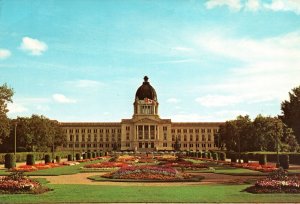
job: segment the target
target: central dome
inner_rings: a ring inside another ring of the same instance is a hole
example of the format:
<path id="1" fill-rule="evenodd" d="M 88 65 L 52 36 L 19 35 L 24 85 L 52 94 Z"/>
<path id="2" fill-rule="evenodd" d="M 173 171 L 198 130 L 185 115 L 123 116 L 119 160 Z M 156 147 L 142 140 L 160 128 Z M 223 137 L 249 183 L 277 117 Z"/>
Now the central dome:
<path id="1" fill-rule="evenodd" d="M 146 75 L 144 78 L 144 81 L 142 85 L 138 88 L 136 93 L 135 98 L 139 100 L 144 100 L 146 98 L 157 101 L 157 97 L 155 89 L 152 87 L 148 81 L 148 77 Z"/>

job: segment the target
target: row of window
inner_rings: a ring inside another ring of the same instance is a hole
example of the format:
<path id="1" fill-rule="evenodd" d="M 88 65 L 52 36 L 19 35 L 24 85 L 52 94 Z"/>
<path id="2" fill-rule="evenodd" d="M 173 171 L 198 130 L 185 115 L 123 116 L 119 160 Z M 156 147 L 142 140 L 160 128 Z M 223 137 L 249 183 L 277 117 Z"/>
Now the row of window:
<path id="1" fill-rule="evenodd" d="M 102 133 L 121 133 L 121 129 L 117 128 L 119 129 L 67 129 L 65 130 L 67 134 L 68 132 L 72 134 L 73 133 L 81 133 L 79 132 L 84 133 L 99 133 L 97 132 Z"/>
<path id="2" fill-rule="evenodd" d="M 121 144 L 69 144 L 69 146 L 68 144 L 69 148 L 87 148 L 85 147 L 90 148 L 99 148 L 97 147 L 101 148 L 105 147 L 106 148 L 120 148 L 121 146 Z"/>
<path id="3" fill-rule="evenodd" d="M 111 138 L 112 142 L 113 141 L 117 140 L 115 138 L 115 135 L 112 135 L 111 137 L 106 136 L 105 139 L 105 141 L 109 141 L 109 138 Z M 74 141 L 74 135 L 70 135 L 69 137 L 69 141 L 72 141 L 70 142 Z M 86 139 L 85 135 L 81 135 L 81 141 L 83 141 L 83 143 Z M 98 141 L 98 136 L 96 135 L 95 134 L 93 138 L 94 140 L 92 141 L 96 141 L 94 142 Z M 79 142 L 79 135 L 76 135 L 75 137 L 75 141 L 78 142 Z M 91 135 L 88 135 L 87 140 L 87 141 L 91 141 Z M 121 140 L 121 136 L 119 133 L 117 139 L 118 140 Z M 103 135 L 100 135 L 100 141 L 103 141 Z"/>
<path id="4" fill-rule="evenodd" d="M 171 132 L 174 133 L 189 133 L 187 132 L 192 133 L 199 133 L 200 131 L 200 129 L 172 129 Z M 218 129 L 213 129 L 209 128 L 205 129 L 206 128 L 201 128 L 201 133 L 217 133 L 218 131 Z"/>
<path id="5" fill-rule="evenodd" d="M 105 133 L 121 133 L 121 129 L 117 128 L 119 129 L 66 129 L 66 133 L 68 133 L 68 132 L 72 134 L 75 133 Z M 172 129 L 171 132 L 174 133 L 194 133 L 199 133 L 200 131 L 200 129 Z M 218 131 L 218 129 L 214 129 L 208 128 L 209 129 L 201 128 L 201 133 L 217 133 Z M 130 131 L 130 126 L 126 126 L 126 131 Z M 163 131 L 167 131 L 167 127 L 165 126 L 163 126 Z M 142 130 L 142 126 L 138 126 L 139 130 Z M 148 129 L 148 126 L 144 126 L 144 128 Z M 154 126 L 149 126 L 152 128 L 154 128 Z"/>
<path id="6" fill-rule="evenodd" d="M 178 141 L 181 141 L 182 139 L 181 135 L 176 135 L 178 136 L 172 135 L 172 141 L 176 141 L 176 137 Z M 195 141 L 199 141 L 200 140 L 200 136 L 198 135 L 196 135 L 195 140 Z M 207 138 L 208 141 L 212 141 L 212 136 L 210 135 L 208 135 Z M 190 135 L 189 139 L 190 141 L 194 141 L 194 139 L 193 135 Z M 205 135 L 202 135 L 201 139 L 203 140 L 201 141 L 206 141 L 206 139 Z M 184 135 L 183 137 L 183 141 L 187 141 L 187 135 Z M 164 140 L 168 140 L 165 138 L 164 136 Z"/>
<path id="7" fill-rule="evenodd" d="M 203 148 L 207 147 L 211 148 L 212 146 L 217 147 L 217 145 L 216 144 L 212 145 L 214 144 L 195 144 L 195 147 L 199 148 L 201 146 Z M 194 147 L 194 144 L 181 144 L 183 145 L 179 144 L 178 143 L 179 148 L 182 147 L 186 148 L 189 147 Z M 175 148 L 175 144 L 172 144 L 172 147 Z M 167 143 L 163 143 L 166 144 L 166 146 L 163 147 L 167 147 L 167 144 Z"/>

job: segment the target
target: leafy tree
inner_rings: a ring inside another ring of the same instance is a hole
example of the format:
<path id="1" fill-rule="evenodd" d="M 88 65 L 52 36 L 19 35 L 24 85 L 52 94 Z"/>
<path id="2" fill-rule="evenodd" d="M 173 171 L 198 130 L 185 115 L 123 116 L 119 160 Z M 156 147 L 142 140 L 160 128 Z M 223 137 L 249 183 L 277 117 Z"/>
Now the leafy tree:
<path id="1" fill-rule="evenodd" d="M 258 115 L 255 119 L 253 123 L 254 127 L 254 135 L 253 139 L 254 145 L 253 151 L 276 151 L 277 149 L 277 139 L 278 137 L 279 146 L 281 146 L 281 141 L 283 138 L 283 127 L 284 125 L 280 119 L 268 116 L 269 117 L 264 117 L 260 115 Z"/>
<path id="2" fill-rule="evenodd" d="M 2 84 L 4 85 L 0 86 L 0 144 L 2 143 L 4 138 L 9 136 L 10 130 L 10 122 L 7 116 L 8 109 L 7 108 L 7 104 L 8 102 L 12 102 L 13 90 L 6 85 L 8 84 Z"/>
<path id="3" fill-rule="evenodd" d="M 13 122 L 17 121 L 17 149 L 23 151 L 47 151 L 56 147 L 61 146 L 67 142 L 67 138 L 62 129 L 57 121 L 51 120 L 43 116 L 35 115 L 30 116 L 32 117 L 19 117 Z M 10 137 L 6 138 L 1 146 L 1 151 L 9 152 L 12 151 L 13 146 L 12 145 L 14 141 L 14 125 L 15 124 L 11 123 L 11 130 Z"/>
<path id="4" fill-rule="evenodd" d="M 300 143 L 300 86 L 296 87 L 297 88 L 292 89 L 292 92 L 289 92 L 289 100 L 282 101 L 281 108 L 283 115 L 281 117 L 284 123 L 289 127 L 293 129 L 295 135 L 299 145 Z"/>

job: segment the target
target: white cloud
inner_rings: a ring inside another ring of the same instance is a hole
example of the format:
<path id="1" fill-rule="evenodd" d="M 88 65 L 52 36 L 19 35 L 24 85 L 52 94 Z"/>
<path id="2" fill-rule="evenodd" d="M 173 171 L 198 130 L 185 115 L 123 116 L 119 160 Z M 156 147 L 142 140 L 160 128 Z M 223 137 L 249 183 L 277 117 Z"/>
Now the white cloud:
<path id="1" fill-rule="evenodd" d="M 235 11 L 239 11 L 242 7 L 240 0 L 210 0 L 206 2 L 206 5 L 205 3 L 207 9 L 212 9 L 216 7 L 225 6 L 226 6 L 231 10 Z"/>
<path id="2" fill-rule="evenodd" d="M 0 60 L 3 59 L 5 59 L 11 56 L 11 52 L 9 50 L 5 49 L 0 49 Z"/>
<path id="3" fill-rule="evenodd" d="M 175 104 L 180 102 L 180 100 L 176 98 L 169 98 L 168 100 L 167 98 L 167 103 L 171 103 Z"/>
<path id="4" fill-rule="evenodd" d="M 238 103 L 241 102 L 242 99 L 240 97 L 236 96 L 232 96 L 216 95 L 206 95 L 208 96 L 199 97 L 194 100 L 203 106 L 208 107 L 220 107 L 224 106 L 233 105 Z"/>
<path id="5" fill-rule="evenodd" d="M 256 11 L 260 9 L 261 9 L 261 4 L 260 0 L 248 0 L 245 5 L 246 10 L 252 11 Z"/>
<path id="6" fill-rule="evenodd" d="M 8 103 L 8 109 L 10 114 L 17 113 L 23 113 L 28 111 L 28 109 L 23 105 L 15 102 L 13 103 Z"/>
<path id="7" fill-rule="evenodd" d="M 76 100 L 68 98 L 62 94 L 53 94 L 53 96 L 52 96 L 55 102 L 62 103 L 76 103 Z"/>
<path id="8" fill-rule="evenodd" d="M 40 55 L 48 49 L 48 47 L 46 43 L 29 37 L 23 37 L 22 42 L 20 46 L 20 49 L 32 55 Z"/>
<path id="9" fill-rule="evenodd" d="M 300 1 L 298 0 L 271 0 L 273 1 L 267 3 L 263 3 L 263 1 L 259 0 L 247 0 L 243 1 L 237 0 L 210 0 L 205 3 L 207 9 L 213 9 L 213 8 L 222 6 L 226 6 L 231 10 L 236 11 L 240 11 L 244 9 L 244 10 L 251 11 L 255 12 L 259 10 L 271 10 L 276 12 L 278 11 L 293 12 L 298 15 L 300 15 Z"/>
<path id="10" fill-rule="evenodd" d="M 269 9 L 275 11 L 290 11 L 295 13 L 299 15 L 300 15 L 300 1 L 298 0 L 273 0 L 272 2 L 268 4 L 269 3 L 264 4 L 264 8 Z"/>
<path id="11" fill-rule="evenodd" d="M 79 88 L 97 88 L 105 85 L 105 84 L 99 81 L 91 80 L 76 80 L 74 81 L 70 81 L 64 82 L 68 85 L 73 86 Z"/>
<path id="12" fill-rule="evenodd" d="M 197 40 L 199 47 L 212 55 L 217 55 L 237 61 L 240 65 L 230 70 L 229 77 L 219 80 L 215 83 L 205 87 L 199 87 L 202 93 L 209 89 L 211 93 L 222 96 L 206 96 L 197 98 L 196 101 L 205 106 L 217 106 L 244 103 L 256 103 L 275 100 L 280 101 L 287 99 L 289 90 L 299 85 L 300 77 L 300 32 L 295 32 L 280 36 L 258 40 L 249 38 L 244 38 L 236 39 L 214 34 L 201 35 Z"/>

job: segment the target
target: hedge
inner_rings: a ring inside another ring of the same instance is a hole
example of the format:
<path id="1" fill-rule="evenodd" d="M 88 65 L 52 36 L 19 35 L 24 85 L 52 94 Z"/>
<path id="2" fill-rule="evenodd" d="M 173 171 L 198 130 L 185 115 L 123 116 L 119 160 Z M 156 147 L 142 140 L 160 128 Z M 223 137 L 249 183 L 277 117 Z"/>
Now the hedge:
<path id="1" fill-rule="evenodd" d="M 60 156 L 56 156 L 56 162 L 59 163 L 60 163 L 61 159 L 61 157 Z"/>
<path id="2" fill-rule="evenodd" d="M 279 160 L 280 167 L 282 167 L 284 169 L 288 169 L 289 167 L 289 155 L 280 155 Z"/>
<path id="3" fill-rule="evenodd" d="M 26 163 L 26 165 L 34 165 L 35 163 L 35 159 L 34 154 L 27 154 Z"/>
<path id="4" fill-rule="evenodd" d="M 221 161 L 225 161 L 226 159 L 226 154 L 227 153 L 223 152 L 218 153 L 220 154 L 220 159 Z"/>
<path id="5" fill-rule="evenodd" d="M 212 155 L 213 160 L 218 160 L 218 156 L 217 152 L 213 152 Z"/>
<path id="6" fill-rule="evenodd" d="M 5 168 L 6 168 L 10 169 L 15 167 L 16 165 L 15 158 L 14 154 L 10 153 L 8 154 L 6 154 L 5 157 L 5 166 L 4 164 Z"/>
<path id="7" fill-rule="evenodd" d="M 16 162 L 26 162 L 27 158 L 27 155 L 30 154 L 34 155 L 36 161 L 37 160 L 44 160 L 46 152 L 17 152 L 16 155 L 16 159 L 15 157 Z M 55 155 L 57 155 L 61 157 L 62 158 L 67 158 L 67 155 L 72 153 L 69 151 L 63 151 L 59 152 L 55 152 Z M 0 164 L 4 164 L 5 162 L 5 157 L 6 153 L 0 153 Z M 48 152 L 49 155 L 51 153 L 49 152 Z"/>
<path id="8" fill-rule="evenodd" d="M 266 165 L 267 161 L 267 156 L 265 154 L 261 154 L 259 158 L 259 164 L 262 165 Z"/>
<path id="9" fill-rule="evenodd" d="M 51 163 L 51 159 L 49 154 L 46 154 L 45 157 L 45 164 L 50 163 Z"/>
<path id="10" fill-rule="evenodd" d="M 80 153 L 76 153 L 75 158 L 76 156 L 76 160 L 81 160 L 81 158 Z"/>

